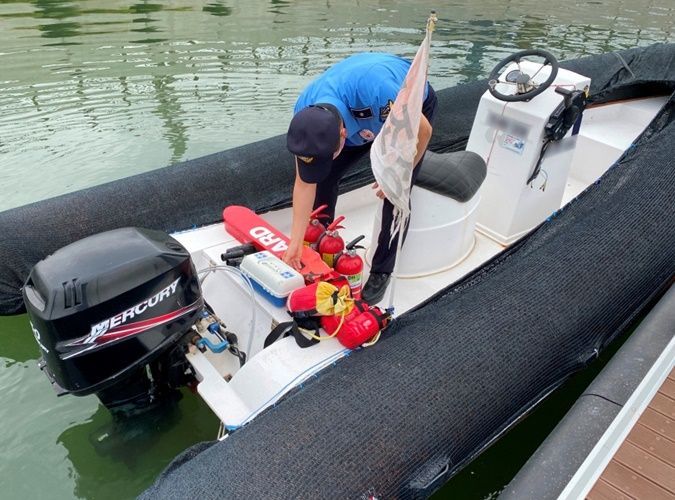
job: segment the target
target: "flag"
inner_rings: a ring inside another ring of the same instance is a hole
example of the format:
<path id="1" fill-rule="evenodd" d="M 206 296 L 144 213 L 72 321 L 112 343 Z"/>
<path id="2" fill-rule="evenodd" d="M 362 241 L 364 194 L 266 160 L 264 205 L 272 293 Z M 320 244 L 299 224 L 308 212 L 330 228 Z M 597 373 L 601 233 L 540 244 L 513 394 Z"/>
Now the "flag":
<path id="1" fill-rule="evenodd" d="M 409 203 L 411 178 L 417 149 L 417 139 L 427 79 L 431 36 L 437 19 L 433 11 L 427 22 L 426 35 L 419 48 L 393 105 L 381 130 L 375 139 L 370 151 L 371 165 L 375 179 L 389 202 L 394 206 L 394 218 L 390 232 L 392 240 L 403 227 L 410 214 Z"/>
<path id="2" fill-rule="evenodd" d="M 390 245 L 396 235 L 401 233 L 410 215 L 409 202 L 412 175 L 417 148 L 419 126 L 422 115 L 422 109 L 427 80 L 431 37 L 437 18 L 433 10 L 427 22 L 425 37 L 418 50 L 395 101 L 379 134 L 375 139 L 370 151 L 371 165 L 375 179 L 389 202 L 393 205 L 393 219 L 390 231 Z M 397 258 L 394 270 L 394 278 L 390 288 L 388 311 L 393 314 L 397 272 L 399 259 Z M 398 238 L 397 257 L 400 253 L 403 237 Z"/>

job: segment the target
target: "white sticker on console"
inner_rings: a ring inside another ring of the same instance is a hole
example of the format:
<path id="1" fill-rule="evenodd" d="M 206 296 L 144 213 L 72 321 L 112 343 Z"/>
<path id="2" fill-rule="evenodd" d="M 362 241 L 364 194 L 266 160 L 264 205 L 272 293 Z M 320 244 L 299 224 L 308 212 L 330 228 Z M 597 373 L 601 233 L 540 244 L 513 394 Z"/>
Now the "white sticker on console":
<path id="1" fill-rule="evenodd" d="M 525 146 L 525 141 L 522 139 L 511 135 L 505 134 L 502 139 L 501 144 L 504 148 L 512 151 L 518 154 L 522 154 Z"/>

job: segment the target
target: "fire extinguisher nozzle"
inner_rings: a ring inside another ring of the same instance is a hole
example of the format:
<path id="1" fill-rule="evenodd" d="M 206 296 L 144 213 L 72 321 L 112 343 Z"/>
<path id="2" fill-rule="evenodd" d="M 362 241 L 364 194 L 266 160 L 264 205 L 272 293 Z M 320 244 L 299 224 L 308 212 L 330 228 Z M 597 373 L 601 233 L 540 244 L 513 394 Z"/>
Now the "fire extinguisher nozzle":
<path id="1" fill-rule="evenodd" d="M 357 242 L 358 243 L 365 238 L 365 235 L 360 235 L 346 245 L 346 249 L 350 250 L 353 249 L 359 248 L 363 249 L 365 247 L 361 246 L 357 246 Z"/>
<path id="2" fill-rule="evenodd" d="M 312 211 L 310 215 L 310 219 L 323 218 L 329 217 L 327 216 L 329 215 L 321 213 L 329 206 L 325 204 L 320 206 L 313 211 Z"/>
<path id="3" fill-rule="evenodd" d="M 343 216 L 339 216 L 329 225 L 328 225 L 326 229 L 330 231 L 341 228 L 343 228 L 343 227 L 338 225 L 346 218 Z"/>

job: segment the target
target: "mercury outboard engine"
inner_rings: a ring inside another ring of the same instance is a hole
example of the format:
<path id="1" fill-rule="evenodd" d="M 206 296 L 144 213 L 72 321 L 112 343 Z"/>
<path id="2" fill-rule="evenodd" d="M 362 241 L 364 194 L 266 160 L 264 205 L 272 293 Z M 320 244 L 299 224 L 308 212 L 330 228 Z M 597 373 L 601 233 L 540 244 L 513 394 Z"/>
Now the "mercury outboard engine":
<path id="1" fill-rule="evenodd" d="M 38 263 L 32 270 L 23 290 L 24 301 L 29 315 L 33 332 L 42 352 L 41 366 L 59 394 L 87 395 L 95 393 L 106 407 L 115 415 L 129 416 L 154 407 L 175 392 L 175 388 L 189 382 L 193 375 L 184 355 L 192 327 L 204 305 L 196 272 L 187 250 L 172 237 L 163 232 L 137 228 L 121 228 L 92 236 L 66 246 Z"/>

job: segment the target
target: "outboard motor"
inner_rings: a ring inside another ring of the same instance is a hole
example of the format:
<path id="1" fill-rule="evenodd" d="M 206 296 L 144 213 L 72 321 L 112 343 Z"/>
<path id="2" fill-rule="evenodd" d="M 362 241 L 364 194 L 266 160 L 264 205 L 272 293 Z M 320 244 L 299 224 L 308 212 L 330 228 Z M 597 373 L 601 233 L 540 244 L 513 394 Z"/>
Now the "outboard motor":
<path id="1" fill-rule="evenodd" d="M 40 364 L 59 395 L 68 393 L 80 396 L 95 393 L 114 416 L 130 416 L 153 407 L 175 393 L 175 388 L 189 382 L 192 374 L 184 355 L 192 327 L 204 306 L 197 275 L 188 251 L 172 237 L 163 232 L 137 228 L 121 228 L 92 236 L 63 247 L 34 266 L 23 289 L 23 296 L 35 337 L 41 349 L 43 360 Z"/>

